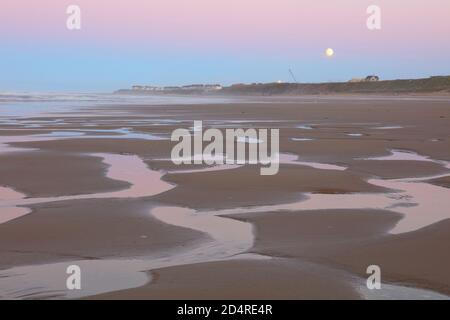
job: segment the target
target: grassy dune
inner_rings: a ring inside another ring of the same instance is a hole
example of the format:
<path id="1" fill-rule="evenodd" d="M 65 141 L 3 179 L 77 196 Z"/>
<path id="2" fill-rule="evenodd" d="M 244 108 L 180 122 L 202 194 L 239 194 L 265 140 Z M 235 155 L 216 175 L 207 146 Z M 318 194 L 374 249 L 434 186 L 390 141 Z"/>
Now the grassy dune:
<path id="1" fill-rule="evenodd" d="M 236 85 L 222 89 L 221 93 L 241 95 L 300 95 L 335 94 L 341 94 L 378 93 L 394 94 L 417 93 L 450 93 L 450 76 L 442 76 L 440 77 L 433 77 L 422 79 L 393 80 L 373 82 L 355 82 L 323 83 L 304 83 L 299 84 L 289 83 L 276 83 L 241 85 Z"/>

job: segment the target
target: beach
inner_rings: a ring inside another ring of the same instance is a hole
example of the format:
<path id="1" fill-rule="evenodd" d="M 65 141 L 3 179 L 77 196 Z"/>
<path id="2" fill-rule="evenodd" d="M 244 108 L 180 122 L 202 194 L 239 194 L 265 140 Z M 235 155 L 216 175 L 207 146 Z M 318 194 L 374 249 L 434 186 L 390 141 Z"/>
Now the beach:
<path id="1" fill-rule="evenodd" d="M 450 98 L 446 95 L 364 96 L 354 95 L 326 96 L 298 97 L 169 97 L 157 98 L 111 96 L 80 101 L 73 96 L 62 104 L 49 101 L 56 108 L 40 110 L 24 100 L 17 107 L 0 114 L 0 299 L 395 299 L 449 299 L 450 293 L 450 188 Z M 271 176 L 260 175 L 260 165 L 247 165 L 210 167 L 204 164 L 176 166 L 170 159 L 174 142 L 170 141 L 172 131 L 181 128 L 192 130 L 195 120 L 202 121 L 205 128 L 274 128 L 279 129 L 281 158 L 278 174 Z M 83 275 L 82 290 L 71 291 L 66 288 L 66 268 L 71 265 L 80 265 Z M 366 268 L 376 264 L 382 269 L 382 290 L 368 290 Z"/>

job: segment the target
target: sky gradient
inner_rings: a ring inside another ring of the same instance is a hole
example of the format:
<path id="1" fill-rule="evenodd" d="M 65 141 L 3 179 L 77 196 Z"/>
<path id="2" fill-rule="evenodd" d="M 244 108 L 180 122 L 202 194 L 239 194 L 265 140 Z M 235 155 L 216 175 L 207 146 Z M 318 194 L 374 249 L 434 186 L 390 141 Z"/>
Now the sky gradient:
<path id="1" fill-rule="evenodd" d="M 432 75 L 450 74 L 450 1 L 444 0 L 200 0 L 35 0 L 2 0 L 0 4 L 0 91 L 85 91 L 106 92 L 136 84 L 175 85 L 194 83 L 218 83 L 292 81 L 288 72 L 291 67 L 299 82 L 344 81 L 369 74 L 376 74 L 385 79 L 426 77 Z M 66 8 L 73 3 L 81 8 L 82 30 L 72 32 L 66 28 Z M 380 5 L 382 12 L 382 30 L 371 31 L 366 28 L 367 7 L 372 4 Z M 330 46 L 337 53 L 332 59 L 326 58 L 324 52 Z"/>

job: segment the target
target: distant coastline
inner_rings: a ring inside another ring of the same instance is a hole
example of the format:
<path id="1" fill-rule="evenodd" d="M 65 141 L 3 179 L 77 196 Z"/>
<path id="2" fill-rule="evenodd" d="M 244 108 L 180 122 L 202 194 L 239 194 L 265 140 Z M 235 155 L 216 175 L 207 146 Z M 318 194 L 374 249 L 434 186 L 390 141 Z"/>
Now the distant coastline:
<path id="1" fill-rule="evenodd" d="M 237 84 L 226 87 L 218 85 L 193 85 L 181 87 L 169 87 L 154 89 L 158 87 L 140 86 L 134 86 L 130 89 L 121 89 L 114 92 L 116 94 L 149 95 L 248 95 L 276 96 L 281 95 L 287 96 L 308 95 L 349 94 L 428 94 L 433 93 L 450 94 L 450 76 L 433 76 L 428 78 L 416 79 L 383 80 L 379 81 L 360 81 L 317 83 L 267 83 Z"/>

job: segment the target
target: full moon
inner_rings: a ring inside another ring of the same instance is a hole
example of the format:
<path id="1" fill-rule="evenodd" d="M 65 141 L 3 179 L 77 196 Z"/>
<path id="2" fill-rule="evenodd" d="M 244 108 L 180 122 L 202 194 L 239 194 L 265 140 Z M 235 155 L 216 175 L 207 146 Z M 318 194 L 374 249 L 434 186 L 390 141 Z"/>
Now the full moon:
<path id="1" fill-rule="evenodd" d="M 331 48 L 327 48 L 325 52 L 326 56 L 328 57 L 332 57 L 334 54 L 334 50 Z"/>

